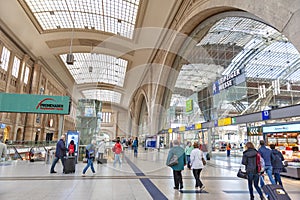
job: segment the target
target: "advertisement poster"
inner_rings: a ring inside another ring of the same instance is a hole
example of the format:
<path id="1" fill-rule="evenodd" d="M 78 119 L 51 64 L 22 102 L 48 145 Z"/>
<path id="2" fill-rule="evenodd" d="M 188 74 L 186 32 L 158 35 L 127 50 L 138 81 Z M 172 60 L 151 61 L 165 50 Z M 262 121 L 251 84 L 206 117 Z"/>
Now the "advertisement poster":
<path id="1" fill-rule="evenodd" d="M 69 130 L 67 133 L 66 143 L 67 147 L 68 147 L 72 139 L 74 141 L 75 147 L 75 151 L 76 155 L 78 153 L 79 141 L 79 132 L 75 130 L 71 131 L 73 130 Z"/>

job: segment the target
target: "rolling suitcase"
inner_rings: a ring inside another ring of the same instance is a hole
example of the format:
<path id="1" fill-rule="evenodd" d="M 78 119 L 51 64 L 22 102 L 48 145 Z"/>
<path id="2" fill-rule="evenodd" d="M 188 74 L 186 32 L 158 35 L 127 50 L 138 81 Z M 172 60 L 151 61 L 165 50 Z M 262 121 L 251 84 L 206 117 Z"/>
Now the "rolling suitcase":
<path id="1" fill-rule="evenodd" d="M 76 162 L 75 160 L 75 156 L 68 156 L 66 157 L 65 158 L 65 166 L 64 173 L 66 174 L 71 173 L 75 173 L 75 166 Z"/>
<path id="2" fill-rule="evenodd" d="M 97 162 L 97 164 L 106 164 L 107 163 L 107 159 L 99 159 L 98 157 Z"/>
<path id="3" fill-rule="evenodd" d="M 291 200 L 291 199 L 288 195 L 287 193 L 281 185 L 280 185 L 266 184 L 268 185 L 264 185 L 262 188 L 264 192 L 268 198 L 270 200 Z"/>

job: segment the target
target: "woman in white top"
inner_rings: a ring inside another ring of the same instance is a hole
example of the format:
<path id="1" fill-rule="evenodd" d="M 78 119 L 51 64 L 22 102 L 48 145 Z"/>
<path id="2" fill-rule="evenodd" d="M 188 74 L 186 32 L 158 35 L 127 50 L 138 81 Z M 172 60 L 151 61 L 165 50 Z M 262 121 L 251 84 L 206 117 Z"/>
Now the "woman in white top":
<path id="1" fill-rule="evenodd" d="M 196 181 L 195 189 L 196 188 L 202 190 L 204 189 L 204 186 L 200 179 L 200 174 L 202 170 L 204 167 L 202 160 L 203 156 L 203 152 L 199 149 L 199 145 L 196 141 L 193 146 L 194 146 L 194 148 L 191 152 L 190 156 L 191 164 L 191 168 L 193 172 L 194 177 Z"/>
<path id="2" fill-rule="evenodd" d="M 105 141 L 104 140 L 105 139 L 101 140 L 98 146 L 98 159 L 103 159 L 104 157 L 103 156 L 105 152 Z"/>

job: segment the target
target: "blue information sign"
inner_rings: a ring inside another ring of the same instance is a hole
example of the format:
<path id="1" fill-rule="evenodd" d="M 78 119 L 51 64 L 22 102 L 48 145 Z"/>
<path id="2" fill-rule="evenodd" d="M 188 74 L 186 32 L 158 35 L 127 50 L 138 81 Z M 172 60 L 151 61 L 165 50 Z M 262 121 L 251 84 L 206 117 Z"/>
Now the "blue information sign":
<path id="1" fill-rule="evenodd" d="M 262 112 L 262 120 L 266 120 L 270 119 L 270 111 L 269 110 L 265 110 L 263 111 Z"/>

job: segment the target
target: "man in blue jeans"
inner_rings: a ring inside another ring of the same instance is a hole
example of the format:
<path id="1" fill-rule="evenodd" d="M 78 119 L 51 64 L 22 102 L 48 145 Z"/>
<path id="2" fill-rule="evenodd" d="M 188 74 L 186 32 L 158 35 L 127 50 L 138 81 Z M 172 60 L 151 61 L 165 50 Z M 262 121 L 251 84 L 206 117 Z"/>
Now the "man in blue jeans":
<path id="1" fill-rule="evenodd" d="M 96 141 L 92 139 L 91 144 L 90 144 L 86 146 L 86 152 L 87 164 L 83 170 L 82 175 L 84 178 L 86 171 L 87 171 L 90 166 L 91 168 L 91 169 L 94 175 L 96 173 L 94 167 L 93 163 L 95 156 Z"/>
<path id="2" fill-rule="evenodd" d="M 55 166 L 59 159 L 61 160 L 63 167 L 63 174 L 65 170 L 64 156 L 66 156 L 66 151 L 68 150 L 65 145 L 65 135 L 63 134 L 58 142 L 57 141 L 56 148 L 55 157 L 52 164 L 50 171 L 50 173 L 58 173 L 54 170 L 55 168 Z"/>
<path id="3" fill-rule="evenodd" d="M 276 184 L 274 179 L 272 175 L 272 162 L 271 164 L 272 157 L 272 153 L 271 149 L 266 148 L 264 140 L 260 140 L 260 146 L 261 146 L 258 151 L 264 160 L 265 164 L 265 172 L 268 176 L 270 181 L 272 184 Z M 260 177 L 260 184 L 262 188 L 265 184 L 264 181 L 264 177 L 262 174 Z"/>

